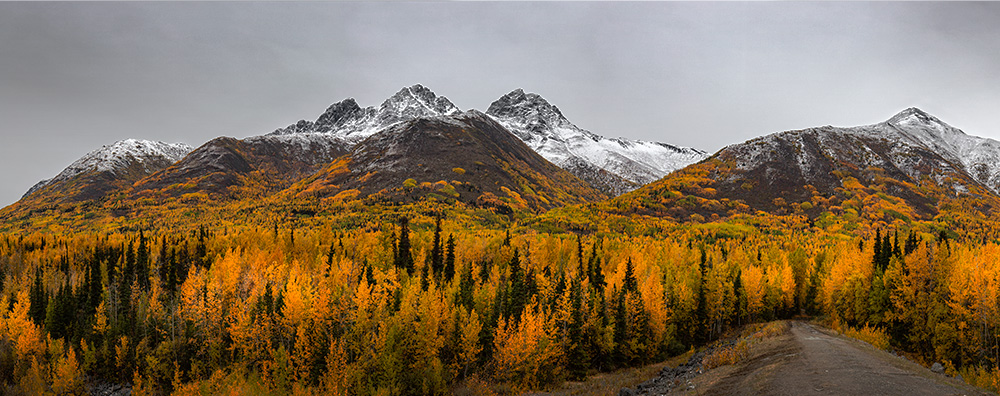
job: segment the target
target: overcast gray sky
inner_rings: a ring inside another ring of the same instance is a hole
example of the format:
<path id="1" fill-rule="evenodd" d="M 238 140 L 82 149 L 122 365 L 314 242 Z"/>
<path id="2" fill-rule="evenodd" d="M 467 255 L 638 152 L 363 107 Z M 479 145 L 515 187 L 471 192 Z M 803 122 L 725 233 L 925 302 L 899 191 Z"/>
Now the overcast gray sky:
<path id="1" fill-rule="evenodd" d="M 53 176 L 77 158 L 102 145 L 129 137 L 199 145 L 219 135 L 241 137 L 264 134 L 302 119 L 314 120 L 329 104 L 354 96 L 362 106 L 377 105 L 402 87 L 420 82 L 461 107 L 485 110 L 493 100 L 518 87 L 543 95 L 577 125 L 599 134 L 665 142 L 712 151 L 765 133 L 823 125 L 851 126 L 881 122 L 904 108 L 916 106 L 973 135 L 1000 138 L 1000 3 L 592 3 L 217 3 L 113 3 L 0 3 L 0 205 L 12 204 L 36 181 Z"/>

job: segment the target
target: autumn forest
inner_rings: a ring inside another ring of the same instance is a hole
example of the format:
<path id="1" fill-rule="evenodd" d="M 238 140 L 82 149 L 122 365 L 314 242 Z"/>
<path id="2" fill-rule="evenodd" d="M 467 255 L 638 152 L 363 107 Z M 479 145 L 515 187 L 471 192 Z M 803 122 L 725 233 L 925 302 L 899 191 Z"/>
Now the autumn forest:
<path id="1" fill-rule="evenodd" d="M 823 318 L 833 326 L 867 334 L 925 361 L 944 361 L 949 369 L 985 386 L 996 387 L 1000 314 L 1000 244 L 985 238 L 962 238 L 952 231 L 884 224 L 859 227 L 854 237 L 822 232 L 792 218 L 771 217 L 772 226 L 726 223 L 682 224 L 653 220 L 655 232 L 554 232 L 538 226 L 476 227 L 452 222 L 446 212 L 401 211 L 384 221 L 348 230 L 315 220 L 307 228 L 285 223 L 271 227 L 208 227 L 112 232 L 4 234 L 0 240 L 2 291 L 0 298 L 0 382 L 15 393 L 84 393 L 84 381 L 129 383 L 138 394 L 196 394 L 228 389 L 241 393 L 302 394 L 447 394 L 457 382 L 513 392 L 542 389 L 565 380 L 580 380 L 593 373 L 654 362 L 709 342 L 728 330 L 749 323 L 807 315 Z"/>

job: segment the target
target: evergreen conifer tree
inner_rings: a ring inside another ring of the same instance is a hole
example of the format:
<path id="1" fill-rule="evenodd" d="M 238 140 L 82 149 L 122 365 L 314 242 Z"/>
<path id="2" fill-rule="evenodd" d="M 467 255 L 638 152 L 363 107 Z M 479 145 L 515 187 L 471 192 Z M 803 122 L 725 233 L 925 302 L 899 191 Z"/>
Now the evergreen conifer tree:
<path id="1" fill-rule="evenodd" d="M 430 265 L 434 277 L 440 279 L 443 273 L 444 255 L 441 237 L 441 217 L 436 217 L 435 226 L 430 257 Z"/>
<path id="2" fill-rule="evenodd" d="M 146 239 L 143 232 L 140 230 L 139 243 L 136 253 L 136 277 L 141 290 L 148 290 L 149 286 L 150 264 L 149 251 Z"/>
<path id="3" fill-rule="evenodd" d="M 464 306 L 468 310 L 474 308 L 473 294 L 474 282 L 471 265 L 471 263 L 466 263 L 463 267 L 459 282 L 459 303 Z"/>
<path id="4" fill-rule="evenodd" d="M 408 273 L 413 274 L 414 266 L 409 237 L 408 220 L 404 215 L 399 220 L 400 231 L 396 250 L 395 261 L 395 266 L 399 268 L 405 269 Z"/>
<path id="5" fill-rule="evenodd" d="M 510 276 L 510 289 L 508 303 L 507 317 L 519 321 L 522 312 L 526 301 L 526 291 L 525 278 L 522 274 L 522 270 L 520 264 L 520 255 L 516 248 L 509 264 Z"/>
<path id="6" fill-rule="evenodd" d="M 48 299 L 46 291 L 43 284 L 43 276 L 40 269 L 36 269 L 34 281 L 29 292 L 29 301 L 30 305 L 29 310 L 29 315 L 35 323 L 38 326 L 44 325 L 46 317 L 46 311 L 48 303 Z"/>
<path id="7" fill-rule="evenodd" d="M 455 243 L 453 235 L 450 234 L 446 243 L 445 248 L 444 271 L 444 281 L 447 282 L 451 281 L 455 274 Z"/>
<path id="8" fill-rule="evenodd" d="M 604 291 L 606 284 L 602 269 L 601 259 L 598 255 L 598 240 L 593 243 L 590 257 L 588 261 L 588 269 L 591 286 L 602 292 Z"/>
<path id="9" fill-rule="evenodd" d="M 634 270 L 631 258 L 628 258 L 626 266 L 626 271 L 624 276 L 622 292 L 638 292 L 638 284 L 637 280 L 634 275 Z"/>
<path id="10" fill-rule="evenodd" d="M 586 378 L 586 373 L 587 369 L 590 365 L 590 359 L 587 348 L 584 341 L 584 334 L 583 327 L 584 323 L 583 300 L 580 280 L 576 277 L 571 284 L 570 301 L 571 307 L 570 320 L 568 324 L 567 335 L 569 339 L 569 349 L 567 353 L 567 367 L 571 379 L 576 380 L 582 380 Z"/>

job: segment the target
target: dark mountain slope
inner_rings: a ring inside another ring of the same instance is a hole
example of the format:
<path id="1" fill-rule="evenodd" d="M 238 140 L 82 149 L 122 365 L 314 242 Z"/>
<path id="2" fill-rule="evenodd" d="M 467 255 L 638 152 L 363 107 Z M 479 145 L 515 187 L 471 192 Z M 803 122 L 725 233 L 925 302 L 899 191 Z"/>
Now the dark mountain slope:
<path id="1" fill-rule="evenodd" d="M 996 199 L 990 188 L 973 178 L 962 163 L 955 160 L 949 154 L 910 138 L 906 128 L 892 121 L 902 117 L 898 115 L 885 123 L 853 128 L 823 127 L 777 133 L 726 147 L 708 159 L 666 177 L 618 200 L 615 205 L 623 210 L 665 215 L 685 220 L 696 214 L 701 217 L 722 216 L 760 211 L 783 214 L 800 212 L 813 217 L 827 211 L 838 213 L 849 210 L 856 214 L 874 211 L 885 218 L 926 219 L 937 216 L 943 206 L 964 199 L 975 204 L 980 212 L 991 211 Z"/>
<path id="2" fill-rule="evenodd" d="M 505 208 L 527 208 L 538 210 L 569 204 L 600 200 L 607 197 L 573 175 L 544 159 L 493 119 L 478 111 L 469 111 L 453 116 L 422 118 L 397 124 L 362 141 L 346 156 L 336 161 L 315 175 L 298 183 L 286 192 L 291 196 L 334 197 L 338 198 L 365 197 L 372 201 L 411 202 L 426 199 L 463 202 L 478 205 Z"/>
<path id="3" fill-rule="evenodd" d="M 296 181 L 317 171 L 324 165 L 347 152 L 345 142 L 333 136 L 311 134 L 302 136 L 297 135 L 283 136 L 259 136 L 241 140 L 225 137 L 213 139 L 192 152 L 181 161 L 137 183 L 131 193 L 135 196 L 176 196 L 192 193 L 200 193 L 212 198 L 243 198 L 260 197 L 286 188 Z"/>

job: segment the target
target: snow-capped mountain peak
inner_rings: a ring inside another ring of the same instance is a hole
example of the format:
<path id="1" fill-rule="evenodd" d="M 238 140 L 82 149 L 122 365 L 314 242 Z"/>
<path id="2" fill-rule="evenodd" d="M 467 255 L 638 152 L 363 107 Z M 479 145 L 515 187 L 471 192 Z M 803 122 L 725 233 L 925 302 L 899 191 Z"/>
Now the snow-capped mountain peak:
<path id="1" fill-rule="evenodd" d="M 302 120 L 285 128 L 274 131 L 269 135 L 310 134 L 328 134 L 351 143 L 356 143 L 394 124 L 414 119 L 455 115 L 461 111 L 449 100 L 443 96 L 437 96 L 434 92 L 419 84 L 403 88 L 387 99 L 378 107 L 370 106 L 362 109 L 352 97 L 329 106 L 314 122 Z"/>
<path id="2" fill-rule="evenodd" d="M 964 163 L 971 147 L 977 145 L 982 138 L 967 135 L 962 131 L 919 109 L 911 107 L 895 115 L 881 125 L 875 125 L 873 129 L 881 131 L 890 135 L 895 134 L 912 143 L 921 145 L 936 152 L 952 161 Z"/>
<path id="3" fill-rule="evenodd" d="M 516 135 L 530 147 L 550 161 L 568 170 L 583 179 L 614 195 L 628 191 L 658 179 L 673 171 L 705 158 L 708 154 L 700 150 L 676 147 L 672 145 L 619 138 L 609 139 L 578 127 L 569 121 L 558 108 L 536 93 L 526 93 L 521 89 L 516 89 L 498 99 L 490 105 L 487 113 Z"/>
<path id="4" fill-rule="evenodd" d="M 933 138 L 946 139 L 960 135 L 967 136 L 964 132 L 917 108 L 911 107 L 893 116 L 886 123 L 901 130 L 919 132 L 917 135 L 923 140 L 929 138 Z"/>
<path id="5" fill-rule="evenodd" d="M 317 132 L 328 132 L 336 126 L 340 126 L 345 122 L 362 117 L 364 111 L 357 103 L 354 98 L 347 98 L 340 102 L 330 105 L 327 110 L 315 121 Z"/>
<path id="6" fill-rule="evenodd" d="M 681 148 L 666 144 L 630 140 L 621 138 L 607 139 L 578 127 L 568 120 L 557 107 L 535 93 L 528 93 L 519 88 L 508 93 L 492 103 L 486 113 L 548 160 L 564 168 L 608 193 L 619 194 L 660 178 L 670 172 L 705 158 L 707 153 L 694 149 Z M 360 107 L 354 99 L 349 98 L 330 106 L 314 121 L 303 121 L 275 131 L 267 136 L 313 140 L 337 140 L 348 146 L 355 145 L 378 132 L 403 122 L 421 118 L 448 118 L 461 114 L 460 109 L 444 96 L 439 96 L 423 85 L 417 84 L 401 89 L 378 106 Z"/>
<path id="7" fill-rule="evenodd" d="M 90 152 L 74 162 L 53 178 L 38 183 L 26 192 L 25 197 L 44 187 L 68 180 L 82 174 L 94 172 L 107 172 L 116 174 L 136 165 L 141 166 L 146 173 L 151 173 L 159 169 L 163 163 L 175 163 L 191 152 L 195 148 L 183 143 L 166 143 L 162 142 L 136 139 L 123 139 Z"/>
<path id="8" fill-rule="evenodd" d="M 1000 191 L 1000 142 L 992 139 L 969 135 L 964 132 L 917 108 L 909 108 L 897 114 L 884 123 L 891 131 L 902 135 L 905 139 L 933 150 L 946 159 L 963 165 L 965 169 L 973 178 L 989 187 L 995 192 Z"/>
<path id="9" fill-rule="evenodd" d="M 115 172 L 128 164 L 124 163 L 133 159 L 141 162 L 152 157 L 164 157 L 174 162 L 180 160 L 194 148 L 184 143 L 166 143 L 162 142 L 136 139 L 123 139 L 110 145 L 106 145 L 87 154 L 73 163 L 52 180 L 67 179 L 80 173 L 94 171 L 100 172 L 105 171 Z"/>
<path id="10" fill-rule="evenodd" d="M 536 93 L 525 93 L 520 87 L 503 96 L 491 104 L 487 111 L 488 114 L 498 119 L 513 120 L 519 120 L 526 129 L 536 134 L 549 132 L 554 128 L 562 128 L 579 129 L 563 116 L 560 110 Z M 525 136 L 521 138 L 530 138 L 532 136 Z"/>
<path id="11" fill-rule="evenodd" d="M 916 124 L 931 125 L 948 125 L 937 118 L 916 107 L 910 107 L 898 113 L 889 119 L 886 123 L 897 125 L 912 125 Z"/>
<path id="12" fill-rule="evenodd" d="M 408 87 L 405 87 L 382 103 L 380 107 L 380 113 L 401 118 L 413 118 L 431 116 L 452 115 L 458 113 L 460 110 L 444 96 L 438 96 L 431 90 L 419 84 Z"/>

